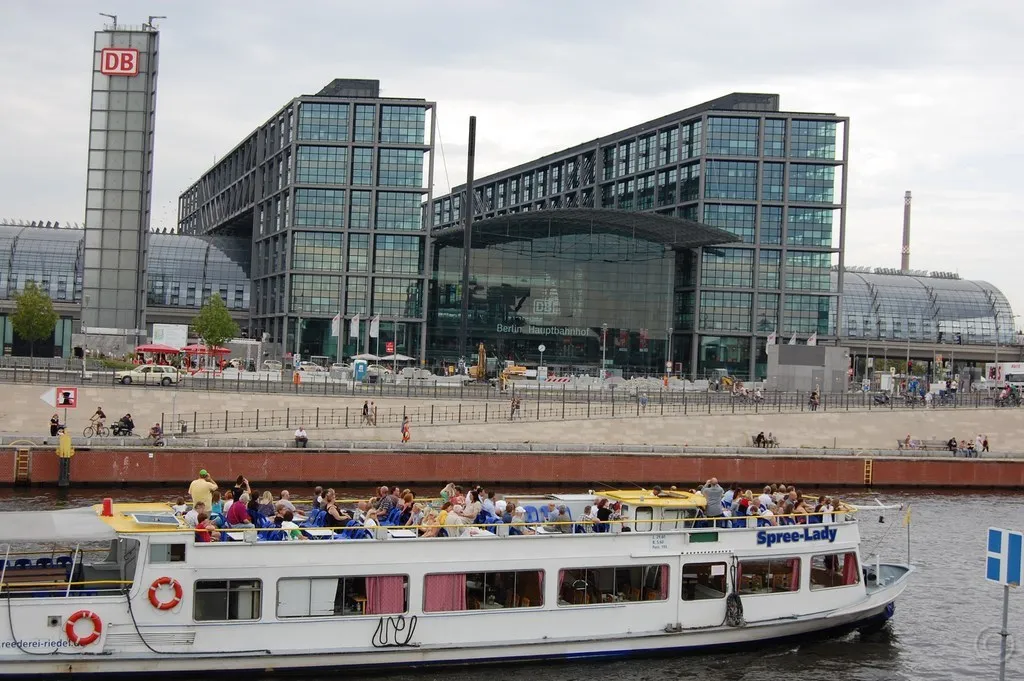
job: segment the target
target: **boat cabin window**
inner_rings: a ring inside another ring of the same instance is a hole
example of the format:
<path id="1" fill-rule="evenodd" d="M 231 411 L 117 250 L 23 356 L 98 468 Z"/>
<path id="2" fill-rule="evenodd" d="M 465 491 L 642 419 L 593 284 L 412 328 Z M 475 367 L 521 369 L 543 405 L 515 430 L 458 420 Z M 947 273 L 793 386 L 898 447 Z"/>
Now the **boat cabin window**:
<path id="1" fill-rule="evenodd" d="M 635 517 L 635 530 L 638 532 L 647 532 L 651 531 L 653 523 L 653 508 L 649 506 L 640 506 L 642 507 L 637 507 Z"/>
<path id="2" fill-rule="evenodd" d="M 454 611 L 536 607 L 543 606 L 543 571 L 532 570 L 477 573 L 436 574 L 426 575 L 424 582 L 424 612 L 449 612 Z"/>
<path id="3" fill-rule="evenodd" d="M 259 620 L 261 615 L 262 593 L 262 581 L 254 579 L 235 579 L 233 580 L 200 580 L 195 583 L 194 602 L 194 620 L 201 621 Z"/>
<path id="4" fill-rule="evenodd" d="M 663 510 L 665 521 L 659 525 L 662 530 L 677 529 L 685 529 L 691 527 L 693 523 L 685 522 L 686 518 L 692 517 L 692 514 L 685 509 L 677 509 L 667 508 Z"/>
<path id="5" fill-rule="evenodd" d="M 105 542 L 88 542 L 75 545 L 34 543 L 10 544 L 0 558 L 0 566 L 4 571 L 3 581 L 0 585 L 0 598 L 65 597 L 71 598 L 107 594 L 121 594 L 131 590 L 138 562 L 140 543 L 137 539 L 118 538 Z"/>
<path id="6" fill-rule="evenodd" d="M 860 581 L 860 572 L 855 552 L 814 555 L 811 560 L 810 586 L 811 590 L 816 590 L 835 587 L 857 585 Z"/>
<path id="7" fill-rule="evenodd" d="M 565 606 L 664 600 L 668 598 L 668 578 L 669 570 L 667 565 L 647 565 L 645 566 L 630 566 L 570 569 L 561 570 L 559 574 L 559 594 L 558 605 Z"/>
<path id="8" fill-rule="evenodd" d="M 283 578 L 277 582 L 277 603 L 276 612 L 278 618 L 375 615 L 405 613 L 407 609 L 408 577 L 403 575 L 382 576 L 354 576 L 299 578 Z"/>
<path id="9" fill-rule="evenodd" d="M 186 553 L 185 544 L 150 544 L 150 563 L 184 562 L 186 559 Z"/>
<path id="10" fill-rule="evenodd" d="M 682 577 L 682 600 L 696 600 L 719 599 L 724 598 L 727 593 L 727 581 L 728 567 L 725 562 L 706 562 L 702 563 L 688 563 L 683 566 Z"/>
<path id="11" fill-rule="evenodd" d="M 737 581 L 739 588 L 739 593 L 752 595 L 773 593 L 794 592 L 799 590 L 800 562 L 799 557 L 779 557 L 770 559 L 744 560 L 739 562 L 737 570 Z"/>

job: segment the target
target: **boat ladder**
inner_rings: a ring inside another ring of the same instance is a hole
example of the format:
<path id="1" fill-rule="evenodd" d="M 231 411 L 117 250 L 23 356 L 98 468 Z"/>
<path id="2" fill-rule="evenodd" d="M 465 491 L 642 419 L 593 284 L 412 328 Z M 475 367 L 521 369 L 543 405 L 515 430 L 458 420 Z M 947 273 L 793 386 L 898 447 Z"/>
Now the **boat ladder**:
<path id="1" fill-rule="evenodd" d="M 31 482 L 31 450 L 26 447 L 20 447 L 15 450 L 15 471 L 14 480 L 15 484 L 27 484 Z"/>
<path id="2" fill-rule="evenodd" d="M 873 482 L 873 460 L 869 458 L 864 460 L 864 486 L 871 486 Z"/>

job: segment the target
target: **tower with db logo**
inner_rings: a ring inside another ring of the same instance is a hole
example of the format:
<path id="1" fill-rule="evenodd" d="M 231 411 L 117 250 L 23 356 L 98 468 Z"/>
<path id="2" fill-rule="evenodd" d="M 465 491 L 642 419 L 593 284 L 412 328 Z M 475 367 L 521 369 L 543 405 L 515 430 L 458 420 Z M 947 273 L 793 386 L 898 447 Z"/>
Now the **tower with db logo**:
<path id="1" fill-rule="evenodd" d="M 114 352 L 126 350 L 145 338 L 145 253 L 150 214 L 159 33 L 151 21 L 140 26 L 124 26 L 111 16 L 112 21 L 94 34 L 85 219 L 84 264 L 82 291 L 82 335 L 77 344 Z"/>

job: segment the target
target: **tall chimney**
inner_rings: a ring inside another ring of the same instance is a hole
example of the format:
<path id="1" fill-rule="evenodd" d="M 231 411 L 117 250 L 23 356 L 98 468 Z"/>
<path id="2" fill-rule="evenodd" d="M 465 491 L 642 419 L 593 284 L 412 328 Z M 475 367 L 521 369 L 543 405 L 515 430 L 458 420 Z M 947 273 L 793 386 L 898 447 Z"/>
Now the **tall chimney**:
<path id="1" fill-rule="evenodd" d="M 901 263 L 901 271 L 905 273 L 909 271 L 910 267 L 910 235 L 911 213 L 911 193 L 909 190 L 905 192 L 904 201 L 903 236 Z"/>

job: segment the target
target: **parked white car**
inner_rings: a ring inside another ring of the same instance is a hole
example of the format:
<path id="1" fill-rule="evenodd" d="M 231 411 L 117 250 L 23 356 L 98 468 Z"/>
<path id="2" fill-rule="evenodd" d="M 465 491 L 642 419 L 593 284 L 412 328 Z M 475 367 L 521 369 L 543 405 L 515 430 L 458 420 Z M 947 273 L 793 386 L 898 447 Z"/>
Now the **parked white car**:
<path id="1" fill-rule="evenodd" d="M 329 371 L 326 368 L 313 362 L 308 361 L 304 361 L 299 363 L 298 371 L 314 373 L 325 372 Z"/>
<path id="2" fill-rule="evenodd" d="M 122 384 L 127 385 L 135 383 L 146 385 L 161 385 L 165 386 L 178 383 L 180 377 L 177 367 L 162 365 L 142 365 L 130 370 L 120 371 L 115 373 L 116 380 Z"/>

